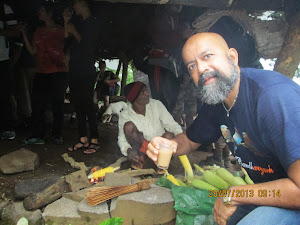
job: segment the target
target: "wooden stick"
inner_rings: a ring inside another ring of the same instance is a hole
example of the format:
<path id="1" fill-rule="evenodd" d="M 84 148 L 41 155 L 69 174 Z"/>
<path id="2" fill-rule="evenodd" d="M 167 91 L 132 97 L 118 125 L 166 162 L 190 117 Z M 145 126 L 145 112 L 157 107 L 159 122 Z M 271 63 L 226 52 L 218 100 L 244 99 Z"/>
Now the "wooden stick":
<path id="1" fill-rule="evenodd" d="M 87 193 L 87 200 L 88 204 L 92 205 L 96 205 L 110 199 L 114 198 L 123 194 L 144 190 L 150 188 L 150 183 L 148 182 L 141 182 L 139 183 L 130 185 L 116 186 L 101 187 L 93 188 Z"/>

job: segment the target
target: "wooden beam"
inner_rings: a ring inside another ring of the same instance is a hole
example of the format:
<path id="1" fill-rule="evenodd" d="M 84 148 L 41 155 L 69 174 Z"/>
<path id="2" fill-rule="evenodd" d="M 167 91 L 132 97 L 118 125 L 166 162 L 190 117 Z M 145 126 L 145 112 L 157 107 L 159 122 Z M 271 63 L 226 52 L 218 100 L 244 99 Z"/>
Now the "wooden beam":
<path id="1" fill-rule="evenodd" d="M 178 4 L 188 6 L 192 6 L 213 9 L 221 9 L 225 10 L 230 8 L 231 9 L 259 10 L 268 10 L 281 11 L 285 11 L 287 5 L 292 5 L 295 7 L 299 8 L 298 0 L 242 0 L 92 0 L 95 1 L 104 1 L 114 3 L 123 3 L 146 4 L 156 4 L 160 5 L 167 4 Z"/>
<path id="2" fill-rule="evenodd" d="M 202 7 L 216 9 L 228 9 L 231 5 L 233 1 L 234 0 L 105 0 L 105 1 L 109 2 L 114 3 L 126 3 L 145 4 L 156 4 L 160 5 L 167 4 L 177 4 L 191 6 Z M 96 1 L 104 1 L 104 0 L 93 0 Z"/>

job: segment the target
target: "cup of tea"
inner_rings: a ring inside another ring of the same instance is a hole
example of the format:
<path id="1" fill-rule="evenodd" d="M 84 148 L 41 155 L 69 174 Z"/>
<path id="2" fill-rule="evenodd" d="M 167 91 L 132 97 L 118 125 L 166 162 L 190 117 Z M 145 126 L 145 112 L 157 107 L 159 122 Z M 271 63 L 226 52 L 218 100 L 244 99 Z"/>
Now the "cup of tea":
<path id="1" fill-rule="evenodd" d="M 168 169 L 173 152 L 173 148 L 171 148 L 168 144 L 164 143 L 160 143 L 159 147 L 159 151 L 157 163 L 157 167 L 161 169 Z"/>

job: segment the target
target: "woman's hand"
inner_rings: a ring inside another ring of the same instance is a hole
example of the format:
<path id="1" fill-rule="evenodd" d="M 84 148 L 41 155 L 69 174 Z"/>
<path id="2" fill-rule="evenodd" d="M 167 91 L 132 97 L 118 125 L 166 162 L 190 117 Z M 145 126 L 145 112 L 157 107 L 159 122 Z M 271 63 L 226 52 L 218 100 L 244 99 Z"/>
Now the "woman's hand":
<path id="1" fill-rule="evenodd" d="M 19 23 L 17 26 L 17 28 L 21 33 L 22 35 L 26 35 L 27 25 L 23 23 Z"/>
<path id="2" fill-rule="evenodd" d="M 67 8 L 63 11 L 62 15 L 64 20 L 64 23 L 65 25 L 68 24 L 73 14 L 72 10 L 68 8 Z"/>
<path id="3" fill-rule="evenodd" d="M 69 33 L 74 35 L 75 33 L 76 32 L 77 32 L 75 27 L 72 23 L 69 23 L 65 24 L 65 30 Z"/>

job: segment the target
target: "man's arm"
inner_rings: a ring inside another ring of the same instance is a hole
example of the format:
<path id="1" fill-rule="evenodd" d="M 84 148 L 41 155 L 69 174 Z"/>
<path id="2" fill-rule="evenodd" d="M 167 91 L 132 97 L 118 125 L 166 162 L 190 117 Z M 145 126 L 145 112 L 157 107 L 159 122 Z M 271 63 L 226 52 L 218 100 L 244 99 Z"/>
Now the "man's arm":
<path id="1" fill-rule="evenodd" d="M 128 142 L 125 136 L 124 129 L 124 124 L 129 120 L 125 118 L 124 115 L 121 114 L 119 118 L 118 126 L 119 126 L 118 143 L 119 146 L 122 154 L 125 156 L 129 155 L 128 154 L 127 151 L 132 148 L 130 144 Z"/>
<path id="2" fill-rule="evenodd" d="M 236 194 L 238 190 L 244 190 L 244 193 L 248 192 L 248 196 L 242 197 L 238 197 L 235 193 L 231 199 L 232 205 L 239 205 L 250 204 L 270 206 L 286 208 L 293 208 L 300 209 L 300 159 L 299 159 L 290 165 L 288 169 L 288 178 L 280 179 L 268 182 L 251 185 L 241 186 L 235 186 L 231 188 L 231 192 L 235 191 Z M 252 198 L 249 194 L 250 192 L 254 194 Z"/>
<path id="3" fill-rule="evenodd" d="M 214 215 L 215 221 L 217 221 L 221 224 L 225 224 L 228 218 L 233 214 L 236 209 L 237 205 L 256 205 L 269 206 L 292 209 L 300 209 L 300 159 L 290 165 L 288 169 L 288 178 L 280 179 L 268 182 L 258 184 L 238 186 L 231 187 L 226 193 L 231 197 L 230 203 L 232 206 L 228 207 L 223 203 L 221 195 L 216 201 L 214 208 Z"/>
<path id="4" fill-rule="evenodd" d="M 174 133 L 175 135 L 179 134 L 183 132 L 181 126 L 177 123 L 169 112 L 166 108 L 161 101 L 156 101 L 154 102 L 156 109 L 158 116 L 159 114 L 159 119 L 161 123 L 163 128 L 170 132 Z"/>
<path id="5" fill-rule="evenodd" d="M 194 142 L 187 138 L 185 131 L 184 133 L 180 134 L 176 136 L 175 136 L 173 140 L 177 143 L 177 149 L 175 155 L 180 156 L 180 155 L 184 155 L 194 150 L 198 149 L 201 145 L 202 144 L 196 143 Z"/>
<path id="6" fill-rule="evenodd" d="M 175 149 L 174 154 L 178 156 L 187 154 L 188 153 L 192 151 L 197 149 L 201 144 L 190 141 L 184 132 L 175 136 L 174 139 L 170 140 L 160 137 L 154 137 L 148 145 L 148 149 L 146 153 L 150 159 L 152 159 L 155 163 L 157 160 L 157 158 L 159 150 L 159 144 L 162 143 L 168 143 L 168 144 L 171 148 Z"/>

